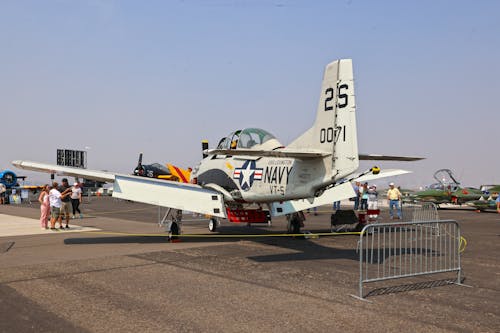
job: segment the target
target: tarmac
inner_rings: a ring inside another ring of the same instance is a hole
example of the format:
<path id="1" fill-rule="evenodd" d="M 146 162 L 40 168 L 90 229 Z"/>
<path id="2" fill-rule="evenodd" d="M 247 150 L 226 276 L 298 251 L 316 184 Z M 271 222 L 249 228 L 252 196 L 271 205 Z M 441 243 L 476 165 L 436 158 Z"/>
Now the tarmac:
<path id="1" fill-rule="evenodd" d="M 0 332 L 314 332 L 500 332 L 500 213 L 479 213 L 466 209 L 439 210 L 440 218 L 457 220 L 468 244 L 461 258 L 466 287 L 442 282 L 454 278 L 454 274 L 425 276 L 416 281 L 403 279 L 379 283 L 374 288 L 379 291 L 361 301 L 349 296 L 358 292 L 359 264 L 356 248 L 359 235 L 328 236 L 306 239 L 286 237 L 245 238 L 239 234 L 266 235 L 286 232 L 286 224 L 283 218 L 274 218 L 272 226 L 222 223 L 214 238 L 182 238 L 180 242 L 167 243 L 164 230 L 156 225 L 162 213 L 157 207 L 105 197 L 95 197 L 83 203 L 84 218 L 71 220 L 70 231 L 46 231 L 39 228 L 39 204 L 0 205 Z M 325 206 L 317 216 L 308 213 L 304 229 L 313 232 L 330 232 L 330 213 Z M 207 220 L 191 214 L 184 214 L 183 234 L 208 235 Z M 387 220 L 388 214 L 383 210 L 379 221 Z M 216 235 L 231 235 L 227 239 Z"/>

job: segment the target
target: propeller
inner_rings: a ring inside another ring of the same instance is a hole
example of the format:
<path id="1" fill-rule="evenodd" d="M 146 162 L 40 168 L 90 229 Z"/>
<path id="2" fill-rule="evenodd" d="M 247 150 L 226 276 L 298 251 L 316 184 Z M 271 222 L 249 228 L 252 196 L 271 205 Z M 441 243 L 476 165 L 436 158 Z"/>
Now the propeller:
<path id="1" fill-rule="evenodd" d="M 143 154 L 142 151 L 139 155 L 138 163 L 135 169 L 134 170 L 134 174 L 136 175 L 143 176 L 144 174 L 144 169 L 142 164 L 142 160 Z"/>

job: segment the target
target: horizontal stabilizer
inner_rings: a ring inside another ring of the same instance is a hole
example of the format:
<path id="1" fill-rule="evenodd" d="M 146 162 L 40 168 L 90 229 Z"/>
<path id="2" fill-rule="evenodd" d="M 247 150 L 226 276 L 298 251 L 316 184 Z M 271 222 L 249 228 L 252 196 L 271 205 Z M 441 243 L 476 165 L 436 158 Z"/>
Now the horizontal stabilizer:
<path id="1" fill-rule="evenodd" d="M 23 161 L 17 160 L 12 162 L 14 166 L 20 169 L 35 171 L 74 177 L 80 177 L 86 179 L 99 181 L 106 182 L 113 182 L 115 178 L 115 174 L 113 173 L 103 171 L 93 170 L 71 167 L 50 164 L 28 161 Z"/>
<path id="2" fill-rule="evenodd" d="M 350 182 L 346 182 L 324 191 L 322 195 L 318 197 L 307 199 L 292 200 L 283 202 L 275 202 L 270 205 L 272 216 L 278 216 L 288 214 L 295 212 L 328 204 L 330 205 L 334 202 L 354 197 L 356 195 L 352 185 Z"/>
<path id="3" fill-rule="evenodd" d="M 213 190 L 203 188 L 199 185 L 162 180 L 142 177 L 122 175 L 116 175 L 114 185 L 112 196 L 117 198 L 135 201 L 160 206 L 178 209 L 225 218 L 225 212 L 224 205 L 221 194 Z"/>
<path id="4" fill-rule="evenodd" d="M 383 169 L 385 170 L 381 170 L 378 174 L 372 174 L 372 173 L 364 175 L 358 178 L 354 178 L 351 180 L 355 181 L 364 182 L 387 177 L 391 177 L 406 174 L 411 173 L 411 171 L 399 169 Z"/>
<path id="5" fill-rule="evenodd" d="M 378 155 L 380 154 L 360 154 L 359 156 L 359 160 L 365 160 L 386 161 L 416 161 L 424 159 L 423 157 L 418 157 L 400 156 Z"/>
<path id="6" fill-rule="evenodd" d="M 295 158 L 302 159 L 308 159 L 319 158 L 331 155 L 333 154 L 325 152 L 317 151 L 303 151 L 281 150 L 266 150 L 244 149 L 214 149 L 203 152 L 209 155 L 218 155 L 241 156 L 247 156 L 270 157 Z"/>

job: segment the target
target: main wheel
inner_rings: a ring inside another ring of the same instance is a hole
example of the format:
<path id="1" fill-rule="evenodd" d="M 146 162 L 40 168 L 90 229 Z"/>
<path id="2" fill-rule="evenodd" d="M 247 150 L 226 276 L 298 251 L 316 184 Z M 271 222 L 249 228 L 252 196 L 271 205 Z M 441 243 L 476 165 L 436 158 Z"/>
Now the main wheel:
<path id="1" fill-rule="evenodd" d="M 293 216 L 288 220 L 287 229 L 288 233 L 293 234 L 299 234 L 300 232 L 300 220 L 297 216 Z"/>
<path id="2" fill-rule="evenodd" d="M 179 231 L 179 226 L 177 222 L 172 222 L 170 229 L 169 236 L 169 240 L 174 240 L 178 239 Z"/>
<path id="3" fill-rule="evenodd" d="M 213 219 L 210 219 L 208 226 L 208 228 L 210 232 L 214 232 L 216 231 L 218 222 L 217 221 L 215 218 L 211 218 Z"/>

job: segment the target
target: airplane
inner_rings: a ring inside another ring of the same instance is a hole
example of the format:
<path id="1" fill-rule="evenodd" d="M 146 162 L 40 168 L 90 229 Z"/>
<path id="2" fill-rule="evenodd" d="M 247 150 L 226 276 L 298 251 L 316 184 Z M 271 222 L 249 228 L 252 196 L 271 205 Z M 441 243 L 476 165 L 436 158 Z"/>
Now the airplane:
<path id="1" fill-rule="evenodd" d="M 480 200 L 476 200 L 465 202 L 465 205 L 474 208 L 476 212 L 483 212 L 487 210 L 497 210 L 496 201 L 490 198 L 491 199 L 485 200 L 487 199 Z"/>
<path id="2" fill-rule="evenodd" d="M 457 204 L 463 204 L 469 201 L 478 200 L 484 195 L 484 192 L 479 189 L 471 187 L 461 187 L 460 184 L 456 179 L 450 169 L 440 169 L 435 172 L 433 176 L 438 182 L 428 186 L 428 189 L 411 193 L 404 197 L 404 201 L 421 201 L 432 202 L 438 204 L 448 203 Z"/>
<path id="3" fill-rule="evenodd" d="M 171 164 L 167 164 L 167 167 L 164 166 L 158 163 L 148 164 L 142 164 L 143 153 L 140 153 L 137 165 L 133 172 L 134 175 L 138 176 L 168 180 L 173 181 L 179 181 L 187 184 L 190 180 L 190 175 L 191 171 L 182 169 Z"/>
<path id="4" fill-rule="evenodd" d="M 18 179 L 22 179 L 23 180 L 28 177 L 24 176 L 18 176 L 12 171 L 7 169 L 1 172 L 0 173 L 0 183 L 4 184 L 6 188 L 10 188 L 14 187 L 18 185 Z"/>
<path id="5" fill-rule="evenodd" d="M 480 190 L 486 195 L 488 195 L 492 197 L 493 198 L 495 198 L 499 195 L 500 191 L 500 185 L 481 185 Z"/>
<path id="6" fill-rule="evenodd" d="M 482 212 L 488 210 L 497 210 L 496 200 L 500 193 L 500 185 L 482 185 L 480 188 L 484 195 L 484 196 L 477 200 L 473 200 L 465 202 L 465 206 L 466 205 L 473 208 L 478 212 Z"/>
<path id="7" fill-rule="evenodd" d="M 167 207 L 176 210 L 185 210 L 210 216 L 209 231 L 215 231 L 223 218 L 233 222 L 267 223 L 268 215 L 277 216 L 288 215 L 288 232 L 299 233 L 303 222 L 300 211 L 356 196 L 350 181 L 365 181 L 408 173 L 409 171 L 397 169 L 381 170 L 375 166 L 358 174 L 359 160 L 384 160 L 415 161 L 423 158 L 379 155 L 364 155 L 358 153 L 353 69 L 351 59 L 339 59 L 328 64 L 324 72 L 319 102 L 314 123 L 309 129 L 285 147 L 274 135 L 260 128 L 247 128 L 233 132 L 220 140 L 216 148 L 203 150 L 204 157 L 191 173 L 191 183 L 185 183 L 92 170 L 74 168 L 21 160 L 13 161 L 13 165 L 21 169 L 77 176 L 114 183 L 113 197 Z M 173 213 L 167 229 L 173 236 L 180 232 L 181 216 Z"/>

